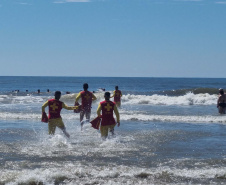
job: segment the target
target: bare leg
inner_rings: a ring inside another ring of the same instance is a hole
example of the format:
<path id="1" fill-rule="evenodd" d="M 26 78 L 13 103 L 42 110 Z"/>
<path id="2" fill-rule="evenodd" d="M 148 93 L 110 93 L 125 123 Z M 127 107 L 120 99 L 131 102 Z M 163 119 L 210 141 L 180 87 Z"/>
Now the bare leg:
<path id="1" fill-rule="evenodd" d="M 89 122 L 90 120 L 90 118 L 91 112 L 86 112 L 86 121 Z"/>
<path id="2" fill-rule="evenodd" d="M 80 121 L 81 123 L 83 119 L 85 114 L 85 111 L 81 111 L 80 114 Z"/>
<path id="3" fill-rule="evenodd" d="M 65 135 L 66 137 L 70 138 L 70 136 L 68 132 L 67 132 L 65 127 L 63 128 L 61 128 L 61 129 Z"/>
<path id="4" fill-rule="evenodd" d="M 81 111 L 80 113 L 80 117 L 81 131 L 82 131 L 84 123 L 83 119 L 85 114 L 85 111 Z"/>
<path id="5" fill-rule="evenodd" d="M 220 106 L 218 108 L 220 114 L 225 114 L 225 108 L 224 108 Z"/>
<path id="6" fill-rule="evenodd" d="M 116 105 L 118 108 L 121 107 L 121 102 L 116 102 Z"/>
<path id="7" fill-rule="evenodd" d="M 115 135 L 114 130 L 114 128 L 112 128 L 111 130 L 110 128 L 110 131 L 112 134 L 113 137 Z"/>
<path id="8" fill-rule="evenodd" d="M 55 123 L 50 120 L 49 121 L 48 125 L 49 135 L 54 135 L 55 133 L 56 127 Z"/>
<path id="9" fill-rule="evenodd" d="M 100 128 L 101 136 L 102 140 L 106 140 L 106 139 L 108 135 L 108 126 L 101 126 Z"/>

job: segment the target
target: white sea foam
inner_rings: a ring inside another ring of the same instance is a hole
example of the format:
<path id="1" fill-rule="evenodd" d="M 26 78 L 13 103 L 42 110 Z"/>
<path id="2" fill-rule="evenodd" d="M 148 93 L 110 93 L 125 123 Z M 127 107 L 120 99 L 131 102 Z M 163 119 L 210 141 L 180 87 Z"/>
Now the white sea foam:
<path id="1" fill-rule="evenodd" d="M 33 96 L 29 95 L 25 96 L 21 96 L 5 95 L 0 95 L 0 105 L 7 104 L 24 104 L 37 103 L 41 103 L 47 100 L 48 98 L 49 97 L 37 96 Z"/>
<path id="2" fill-rule="evenodd" d="M 169 122 L 178 122 L 195 123 L 201 123 L 205 122 L 212 123 L 226 123 L 226 116 L 213 116 L 209 115 L 203 116 L 181 116 L 163 115 L 152 115 L 138 114 L 134 114 L 132 115 L 122 115 L 122 120 L 127 120 L 127 121 L 131 120 L 144 121 L 152 121 Z"/>
<path id="3" fill-rule="evenodd" d="M 1 181 L 9 185 L 24 184 L 22 183 L 28 184 L 33 182 L 39 183 L 43 183 L 47 185 L 52 185 L 57 183 L 54 182 L 60 182 L 63 184 L 71 185 L 74 184 L 146 184 L 179 184 L 187 184 L 186 178 L 195 179 L 206 179 L 207 184 L 211 178 L 213 179 L 217 176 L 225 176 L 225 167 L 213 167 L 186 169 L 188 168 L 180 169 L 174 168 L 170 168 L 167 166 L 163 166 L 154 168 L 129 167 L 124 165 L 114 166 L 109 165 L 103 166 L 95 166 L 91 164 L 89 166 L 83 165 L 79 163 L 74 162 L 58 165 L 54 162 L 49 163 L 39 162 L 42 168 L 31 170 L 27 169 L 17 170 L 3 170 L 0 176 Z"/>
<path id="4" fill-rule="evenodd" d="M 186 95 L 180 96 L 176 96 L 156 95 L 150 95 L 152 96 L 144 95 L 130 95 L 130 94 L 122 96 L 123 105 L 124 104 L 141 104 L 160 105 L 211 105 L 216 104 L 217 100 L 217 95 L 203 94 L 199 94 L 187 93 Z"/>
<path id="5" fill-rule="evenodd" d="M 60 129 L 57 129 L 55 135 L 50 137 L 44 133 L 38 133 L 36 136 L 40 138 L 39 141 L 31 142 L 25 146 L 21 147 L 20 145 L 14 146 L 19 148 L 20 154 L 30 156 L 35 156 L 44 157 L 53 156 L 61 158 L 64 158 L 64 155 L 70 155 L 74 157 L 79 157 L 85 155 L 85 156 L 96 155 L 98 156 L 101 152 L 101 156 L 106 157 L 114 157 L 116 153 L 120 152 L 133 151 L 137 151 L 137 148 L 132 147 L 129 143 L 134 140 L 133 136 L 121 136 L 113 137 L 109 136 L 109 138 L 104 141 L 101 139 L 99 131 L 94 129 L 88 124 L 84 125 L 83 132 L 80 131 L 80 127 L 76 127 L 75 125 L 68 130 L 71 136 L 70 139 L 66 138 Z"/>
<path id="6" fill-rule="evenodd" d="M 191 113 L 193 115 L 175 115 L 175 111 L 173 115 L 159 115 L 155 113 L 146 113 L 146 111 L 141 108 L 139 111 L 129 110 L 126 109 L 126 106 L 133 105 L 140 105 L 144 104 L 146 106 L 159 105 L 163 107 L 166 106 L 188 106 L 192 105 L 205 106 L 216 105 L 217 95 L 203 94 L 199 94 L 187 93 L 186 95 L 180 96 L 149 95 L 130 95 L 130 94 L 122 96 L 122 105 L 125 105 L 125 107 L 119 110 L 120 114 L 121 120 L 147 121 L 178 122 L 189 122 L 193 123 L 202 122 L 208 122 L 225 123 L 226 121 L 225 116 L 213 115 L 201 115 L 195 115 L 195 112 Z M 45 101 L 52 97 L 42 96 L 23 96 L 1 95 L 0 98 L 0 120 L 41 120 L 41 106 Z M 62 118 L 65 120 L 79 120 L 79 114 L 75 114 L 69 111 L 62 111 Z M 96 115 L 96 108 L 99 102 L 103 100 L 103 96 L 104 92 L 95 93 L 98 99 L 93 103 L 92 116 L 92 120 Z M 69 106 L 74 103 L 74 100 L 77 94 L 68 94 L 62 96 L 62 101 L 67 101 Z"/>
<path id="7" fill-rule="evenodd" d="M 135 104 L 133 105 L 140 104 L 161 105 L 211 105 L 216 104 L 217 99 L 217 95 L 211 95 L 207 93 L 205 94 L 199 94 L 187 93 L 186 95 L 180 96 L 176 96 L 156 95 L 158 94 L 152 95 L 135 95 L 131 94 L 125 95 L 122 96 L 122 100 L 123 104 Z M 50 96 L 49 97 L 45 96 L 20 96 L 4 95 L 0 95 L 0 104 L 25 104 L 36 103 L 40 104 L 45 102 L 47 99 L 54 98 Z M 61 100 L 62 101 L 71 102 L 71 104 L 73 104 L 77 95 L 78 94 L 65 94 L 67 95 L 62 95 Z M 104 92 L 98 92 L 94 94 L 97 98 L 97 100 L 93 102 L 95 103 L 99 103 L 99 102 L 104 100 Z"/>
<path id="8" fill-rule="evenodd" d="M 196 123 L 201 123 L 205 122 L 210 123 L 226 123 L 226 116 L 219 116 L 221 115 L 213 116 L 214 115 L 198 116 L 190 115 L 184 116 L 164 115 L 150 115 L 139 113 L 130 112 L 129 114 L 121 113 L 120 120 L 125 121 L 147 121 L 152 122 L 150 121 L 167 122 L 177 122 Z M 23 114 L 25 113 L 0 113 L 0 119 L 3 120 L 41 120 L 41 114 L 29 113 Z M 75 114 L 71 113 L 72 114 L 62 115 L 63 120 L 78 120 L 79 118 L 79 114 Z M 94 119 L 95 115 L 92 115 L 91 120 Z"/>
<path id="9" fill-rule="evenodd" d="M 41 121 L 41 110 L 40 113 L 16 113 L 4 112 L 0 112 L 0 120 L 22 120 Z M 63 120 L 79 120 L 79 114 L 78 114 L 70 113 L 72 114 L 62 115 Z"/>
<path id="10" fill-rule="evenodd" d="M 67 100 L 75 100 L 76 96 L 77 98 L 78 93 L 74 93 L 70 94 L 62 95 L 61 98 L 62 101 Z M 102 91 L 97 91 L 99 92 L 95 92 L 94 95 L 96 96 L 97 100 L 105 99 L 104 98 L 104 93 L 106 92 Z"/>

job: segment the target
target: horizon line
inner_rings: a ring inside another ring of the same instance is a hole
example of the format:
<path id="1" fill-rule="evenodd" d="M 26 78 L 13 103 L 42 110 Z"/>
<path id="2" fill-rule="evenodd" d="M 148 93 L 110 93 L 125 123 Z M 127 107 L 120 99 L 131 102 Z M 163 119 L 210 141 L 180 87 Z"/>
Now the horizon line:
<path id="1" fill-rule="evenodd" d="M 79 77 L 83 78 L 81 77 L 88 78 L 204 78 L 219 79 L 225 79 L 226 77 L 166 77 L 168 76 L 164 77 L 159 77 L 155 76 L 151 77 L 150 75 L 150 77 L 146 76 L 52 76 L 40 75 L 42 76 L 36 75 L 32 75 L 34 76 L 28 75 L 0 75 L 0 77 Z"/>

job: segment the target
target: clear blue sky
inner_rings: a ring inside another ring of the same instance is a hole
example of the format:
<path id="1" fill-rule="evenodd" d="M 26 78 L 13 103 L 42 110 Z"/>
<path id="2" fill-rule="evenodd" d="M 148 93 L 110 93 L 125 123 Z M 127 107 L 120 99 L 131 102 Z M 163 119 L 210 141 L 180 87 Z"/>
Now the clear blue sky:
<path id="1" fill-rule="evenodd" d="M 173 77 L 226 77 L 226 0 L 0 0 L 0 76 L 96 76 Z"/>

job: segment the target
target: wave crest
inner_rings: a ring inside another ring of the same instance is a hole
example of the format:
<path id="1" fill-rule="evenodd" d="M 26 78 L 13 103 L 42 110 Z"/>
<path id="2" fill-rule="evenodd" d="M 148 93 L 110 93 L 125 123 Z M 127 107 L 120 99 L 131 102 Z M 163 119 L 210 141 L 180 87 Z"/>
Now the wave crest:
<path id="1" fill-rule="evenodd" d="M 122 96 L 122 100 L 124 104 L 143 104 L 162 105 L 211 105 L 216 104 L 217 100 L 217 95 L 211 95 L 207 93 L 203 94 L 195 94 L 191 92 L 181 96 L 175 96 L 159 95 L 155 94 L 150 96 L 146 95 L 136 95 L 130 94 Z"/>

